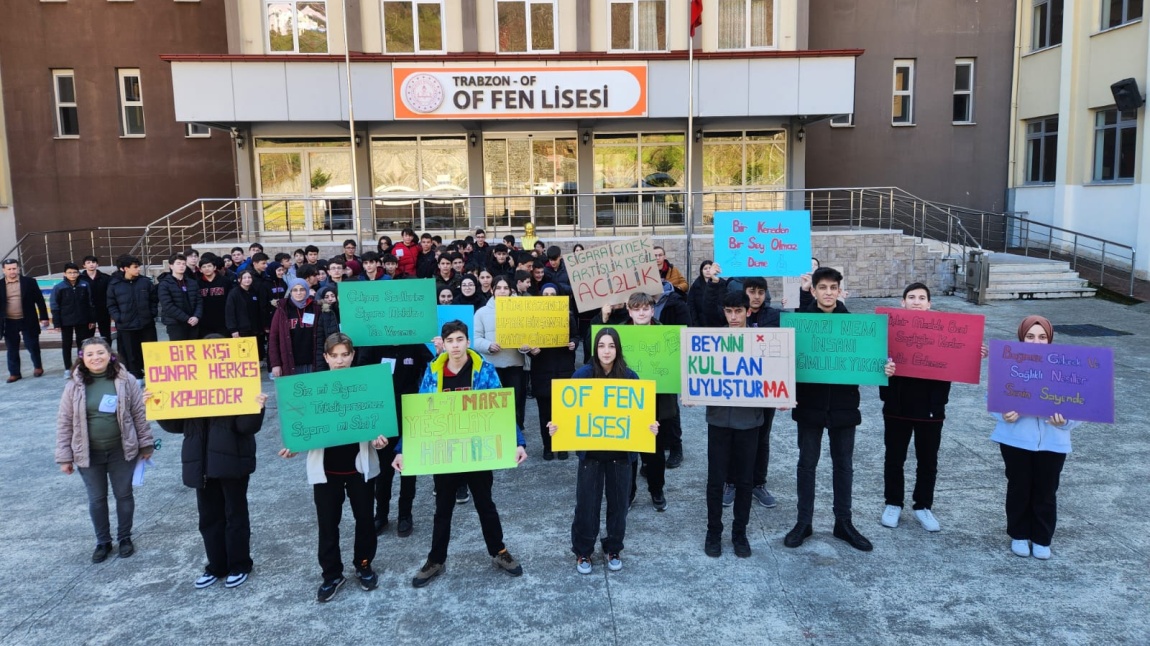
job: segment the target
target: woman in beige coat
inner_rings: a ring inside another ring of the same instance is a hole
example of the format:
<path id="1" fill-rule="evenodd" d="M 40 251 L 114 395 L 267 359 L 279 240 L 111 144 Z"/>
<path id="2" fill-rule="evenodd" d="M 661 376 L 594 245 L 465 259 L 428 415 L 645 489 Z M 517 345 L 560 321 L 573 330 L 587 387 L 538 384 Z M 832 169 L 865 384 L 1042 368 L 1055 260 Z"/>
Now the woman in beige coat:
<path id="1" fill-rule="evenodd" d="M 113 550 L 107 494 L 109 481 L 116 499 L 118 551 L 122 559 L 135 553 L 131 538 L 134 509 L 132 482 L 137 460 L 150 458 L 154 445 L 151 430 L 145 416 L 144 397 L 134 377 L 116 361 L 106 340 L 100 336 L 85 340 L 81 346 L 81 360 L 74 368 L 65 387 L 58 412 L 56 458 L 62 472 L 69 475 L 78 468 L 88 493 L 90 515 L 96 534 L 97 546 L 91 557 L 94 564 L 104 561 Z"/>

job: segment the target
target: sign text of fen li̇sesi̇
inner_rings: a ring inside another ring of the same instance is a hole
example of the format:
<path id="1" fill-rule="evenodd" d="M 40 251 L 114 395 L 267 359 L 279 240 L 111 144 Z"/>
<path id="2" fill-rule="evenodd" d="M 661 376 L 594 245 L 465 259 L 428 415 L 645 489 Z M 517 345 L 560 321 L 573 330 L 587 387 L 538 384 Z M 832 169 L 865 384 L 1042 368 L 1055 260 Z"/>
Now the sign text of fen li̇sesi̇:
<path id="1" fill-rule="evenodd" d="M 277 378 L 275 384 L 282 439 L 285 447 L 294 452 L 369 441 L 381 435 L 393 438 L 398 435 L 398 425 L 392 388 L 391 367 L 381 364 L 370 364 L 362 367 L 323 371 Z"/>
<path id="2" fill-rule="evenodd" d="M 259 361 L 255 337 L 167 342 L 149 342 L 142 345 L 145 367 L 145 384 L 150 396 L 146 403 L 146 415 L 148 420 L 177 419 L 258 413 L 260 408 L 256 400 L 261 391 Z"/>
<path id="3" fill-rule="evenodd" d="M 684 404 L 766 408 L 795 405 L 795 346 L 793 330 L 785 328 L 682 328 L 681 333 L 681 347 L 683 383 L 682 400 Z"/>
<path id="4" fill-rule="evenodd" d="M 1012 341 L 990 340 L 989 345 L 988 390 L 988 411 L 1001 413 L 1013 411 L 1023 415 L 1046 417 L 1059 413 L 1069 420 L 1114 423 L 1114 377 L 1113 350 L 1108 347 L 1079 346 L 1055 344 L 1030 344 Z"/>
<path id="5" fill-rule="evenodd" d="M 517 445 L 514 390 L 510 388 L 411 394 L 402 395 L 403 426 L 402 449 L 404 461 L 403 475 L 425 475 L 514 468 Z"/>
<path id="6" fill-rule="evenodd" d="M 407 279 L 403 280 L 347 281 L 340 283 L 339 292 L 341 330 L 351 338 L 357 346 L 402 345 L 426 342 L 438 335 L 435 283 L 435 279 Z"/>
<path id="7" fill-rule="evenodd" d="M 647 66 L 642 63 L 595 66 L 437 67 L 400 64 L 393 67 L 393 93 L 396 119 L 559 118 L 588 117 L 643 117 L 647 115 Z"/>
<path id="8" fill-rule="evenodd" d="M 800 314 L 783 312 L 781 316 L 781 326 L 795 329 L 796 377 L 799 382 L 852 385 L 889 385 L 884 370 L 889 356 L 887 346 L 887 316 L 876 314 L 841 314 L 819 313 Z"/>
<path id="9" fill-rule="evenodd" d="M 614 242 L 563 255 L 579 313 L 600 309 L 605 305 L 625 303 L 631 293 L 638 292 L 661 296 L 663 292 L 662 280 L 654 259 L 654 244 L 649 236 L 645 236 Z"/>
<path id="10" fill-rule="evenodd" d="M 552 437 L 552 449 L 556 451 L 574 451 L 597 450 L 652 453 L 656 450 L 654 434 L 649 429 L 656 420 L 655 383 L 648 380 L 618 379 L 557 379 L 552 381 L 553 421 L 559 429 Z"/>
<path id="11" fill-rule="evenodd" d="M 984 329 L 984 316 L 932 311 L 918 311 L 880 306 L 875 313 L 888 315 L 888 353 L 895 363 L 897 376 L 976 384 L 980 382 L 981 362 L 981 351 Z"/>
<path id="12" fill-rule="evenodd" d="M 680 347 L 681 331 L 685 326 L 673 325 L 616 325 L 612 326 L 619 335 L 624 357 L 628 366 L 642 379 L 653 380 L 656 385 L 656 393 L 680 394 L 682 380 Z M 606 326 L 594 325 L 591 332 L 591 339 L 595 338 L 601 328 Z"/>
<path id="13" fill-rule="evenodd" d="M 809 211 L 717 211 L 714 215 L 714 261 L 720 265 L 724 273 L 734 276 L 797 276 L 810 272 L 811 258 L 811 220 Z"/>
<path id="14" fill-rule="evenodd" d="M 565 296 L 539 296 L 528 298 L 499 297 L 495 299 L 496 320 L 495 327 L 497 345 L 508 348 L 519 348 L 524 345 L 536 348 L 566 347 L 572 338 L 569 315 L 570 299 Z"/>

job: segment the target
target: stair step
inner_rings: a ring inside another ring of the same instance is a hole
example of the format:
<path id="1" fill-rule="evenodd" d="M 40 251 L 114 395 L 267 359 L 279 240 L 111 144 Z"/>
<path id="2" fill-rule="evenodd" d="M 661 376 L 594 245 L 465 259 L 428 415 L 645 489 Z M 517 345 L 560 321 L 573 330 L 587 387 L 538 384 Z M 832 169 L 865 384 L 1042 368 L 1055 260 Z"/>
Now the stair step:
<path id="1" fill-rule="evenodd" d="M 988 287 L 993 288 L 997 286 L 1008 287 L 1013 289 L 1034 287 L 1054 289 L 1067 288 L 1082 288 L 1089 287 L 1089 282 L 1075 274 L 1053 278 L 1038 280 L 1025 276 L 1015 276 L 992 278 L 989 283 Z"/>

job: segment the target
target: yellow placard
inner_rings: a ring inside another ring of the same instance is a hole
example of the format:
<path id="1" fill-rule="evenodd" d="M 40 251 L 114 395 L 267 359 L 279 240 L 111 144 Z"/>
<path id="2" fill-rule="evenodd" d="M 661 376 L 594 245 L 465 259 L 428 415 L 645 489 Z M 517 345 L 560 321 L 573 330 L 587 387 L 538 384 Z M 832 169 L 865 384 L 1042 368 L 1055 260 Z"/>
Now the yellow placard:
<path id="1" fill-rule="evenodd" d="M 650 453 L 655 452 L 655 435 L 650 432 L 650 425 L 656 421 L 656 386 L 653 380 L 613 379 L 557 379 L 552 381 L 552 420 L 559 429 L 552 437 L 552 451 L 608 450 Z"/>
<path id="2" fill-rule="evenodd" d="M 524 345 L 538 348 L 567 346 L 571 339 L 571 331 L 569 327 L 569 298 L 564 296 L 542 296 L 540 297 L 501 297 L 496 299 L 496 342 L 501 346 L 508 348 L 518 348 Z"/>
<path id="3" fill-rule="evenodd" d="M 261 393 L 259 360 L 255 338 L 245 337 L 171 342 L 143 343 L 143 354 L 145 366 L 145 389 L 151 394 L 146 401 L 146 415 L 149 420 L 220 416 L 257 413 L 261 409 L 255 399 Z"/>

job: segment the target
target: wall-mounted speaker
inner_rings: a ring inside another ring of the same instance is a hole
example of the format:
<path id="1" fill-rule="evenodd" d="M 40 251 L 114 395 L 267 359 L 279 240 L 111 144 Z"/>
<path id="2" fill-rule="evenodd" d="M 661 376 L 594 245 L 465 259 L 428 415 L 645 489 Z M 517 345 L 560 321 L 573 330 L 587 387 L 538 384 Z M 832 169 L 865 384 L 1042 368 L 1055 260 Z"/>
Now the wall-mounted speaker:
<path id="1" fill-rule="evenodd" d="M 1117 108 L 1121 111 L 1135 110 L 1146 103 L 1140 92 L 1138 87 L 1137 82 L 1134 78 L 1127 78 L 1111 85 L 1111 91 Z"/>

